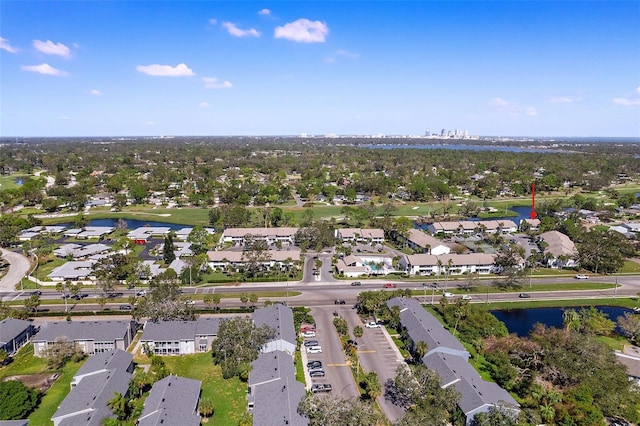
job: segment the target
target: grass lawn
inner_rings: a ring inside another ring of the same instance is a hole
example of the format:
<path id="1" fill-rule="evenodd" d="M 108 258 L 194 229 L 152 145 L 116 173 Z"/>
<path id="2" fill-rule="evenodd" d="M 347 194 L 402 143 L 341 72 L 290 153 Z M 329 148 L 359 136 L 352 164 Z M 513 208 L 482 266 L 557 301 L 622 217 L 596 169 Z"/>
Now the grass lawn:
<path id="1" fill-rule="evenodd" d="M 28 418 L 30 424 L 37 425 L 46 425 L 51 424 L 50 419 L 57 410 L 60 404 L 70 391 L 70 383 L 73 377 L 80 368 L 84 361 L 79 362 L 68 362 L 63 368 L 60 376 L 43 397 L 38 407 Z"/>
<path id="2" fill-rule="evenodd" d="M 619 272 L 622 273 L 640 273 L 640 264 L 636 262 L 630 260 L 626 260 L 622 268 Z"/>
<path id="3" fill-rule="evenodd" d="M 56 258 L 48 263 L 39 264 L 38 269 L 34 273 L 35 277 L 40 280 L 47 280 L 48 274 L 52 272 L 53 269 L 62 265 L 67 262 L 67 259 Z"/>
<path id="4" fill-rule="evenodd" d="M 298 349 L 295 353 L 294 359 L 294 363 L 296 370 L 296 380 L 300 382 L 304 385 L 306 386 L 306 383 L 304 373 L 304 367 L 302 364 L 301 354 L 299 350 Z"/>
<path id="5" fill-rule="evenodd" d="M 42 358 L 34 357 L 33 354 L 34 352 L 32 344 L 28 344 L 19 350 L 19 351 L 13 358 L 13 362 L 12 362 L 6 366 L 0 367 L 0 378 L 16 375 L 35 374 L 40 373 L 46 370 L 46 362 Z"/>
<path id="6" fill-rule="evenodd" d="M 246 395 L 248 385 L 236 378 L 224 380 L 219 366 L 214 365 L 210 352 L 199 354 L 163 357 L 167 367 L 173 373 L 179 376 L 201 380 L 202 398 L 209 398 L 213 403 L 215 412 L 207 424 L 216 425 L 224 425 L 235 426 L 246 411 L 247 402 Z"/>
<path id="7" fill-rule="evenodd" d="M 14 189 L 19 187 L 20 185 L 17 184 L 16 181 L 19 178 L 23 178 L 25 182 L 26 180 L 31 179 L 29 175 L 22 173 L 14 173 L 8 176 L 4 175 L 0 176 L 0 191 L 10 189 Z"/>
<path id="8" fill-rule="evenodd" d="M 640 304 L 636 298 L 626 298 L 621 297 L 617 298 L 588 299 L 582 300 L 556 300 L 534 301 L 528 301 L 490 302 L 487 309 L 521 309 L 545 307 L 569 307 L 592 306 L 617 306 L 629 308 L 638 307 Z"/>
<path id="9" fill-rule="evenodd" d="M 608 283 L 586 282 L 578 280 L 574 282 L 554 284 L 533 284 L 531 288 L 528 286 L 522 286 L 521 290 L 526 292 L 549 291 L 566 291 L 589 290 L 594 290 L 613 289 L 615 284 Z M 456 294 L 469 294 L 482 295 L 488 293 L 492 294 L 499 293 L 508 293 L 492 285 L 486 286 L 473 286 L 470 291 L 461 290 L 451 286 L 447 291 Z M 412 290 L 411 293 L 414 296 L 425 296 L 425 290 Z M 426 295 L 428 299 L 432 294 L 432 288 L 426 287 Z M 441 291 L 437 288 L 434 295 L 440 295 Z"/>

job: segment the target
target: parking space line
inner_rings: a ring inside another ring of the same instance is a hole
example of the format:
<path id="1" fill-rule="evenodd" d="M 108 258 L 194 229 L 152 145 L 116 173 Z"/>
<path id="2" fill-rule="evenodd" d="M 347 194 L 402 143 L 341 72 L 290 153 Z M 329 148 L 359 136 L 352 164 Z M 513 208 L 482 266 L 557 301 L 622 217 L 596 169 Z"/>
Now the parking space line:
<path id="1" fill-rule="evenodd" d="M 327 367 L 338 367 L 349 366 L 349 364 L 343 363 L 341 364 L 326 364 Z"/>
<path id="2" fill-rule="evenodd" d="M 372 353 L 376 353 L 376 350 L 360 350 L 362 351 L 357 351 L 358 354 L 365 354 Z"/>

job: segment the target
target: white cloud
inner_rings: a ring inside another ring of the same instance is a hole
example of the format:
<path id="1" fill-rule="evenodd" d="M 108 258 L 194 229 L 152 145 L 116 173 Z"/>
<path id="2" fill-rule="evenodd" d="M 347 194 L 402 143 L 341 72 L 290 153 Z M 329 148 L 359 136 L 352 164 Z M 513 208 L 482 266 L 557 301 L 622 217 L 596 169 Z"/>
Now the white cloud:
<path id="1" fill-rule="evenodd" d="M 325 62 L 332 63 L 336 62 L 337 60 L 336 56 L 352 59 L 360 58 L 360 54 L 353 53 L 345 49 L 338 49 L 335 54 L 335 56 L 330 56 L 326 58 L 325 57 Z"/>
<path id="2" fill-rule="evenodd" d="M 167 65 L 152 64 L 147 66 L 139 65 L 136 68 L 136 70 L 142 73 L 153 76 L 168 76 L 172 77 L 191 76 L 195 76 L 195 74 L 186 64 L 182 63 L 174 67 Z"/>
<path id="3" fill-rule="evenodd" d="M 146 121 L 144 124 L 148 126 L 154 126 L 155 124 L 155 122 L 153 121 Z"/>
<path id="4" fill-rule="evenodd" d="M 96 96 L 99 96 L 103 94 L 100 90 L 94 89 L 93 89 L 89 91 L 89 94 Z"/>
<path id="5" fill-rule="evenodd" d="M 4 50 L 10 53 L 17 53 L 18 49 L 10 45 L 8 39 L 7 39 L 0 37 L 0 50 Z"/>
<path id="6" fill-rule="evenodd" d="M 209 22 L 212 25 L 216 25 L 217 23 L 217 19 L 210 19 Z"/>
<path id="7" fill-rule="evenodd" d="M 324 22 L 318 21 L 312 21 L 303 18 L 276 28 L 274 34 L 274 38 L 283 38 L 294 42 L 315 43 L 324 42 L 326 37 L 329 32 L 328 26 Z"/>
<path id="8" fill-rule="evenodd" d="M 491 109 L 498 113 L 505 114 L 513 117 L 525 115 L 526 116 L 533 117 L 538 115 L 538 112 L 536 108 L 532 106 L 524 107 L 516 103 L 513 103 L 499 97 L 495 97 L 490 100 L 487 104 Z"/>
<path id="9" fill-rule="evenodd" d="M 223 22 L 221 25 L 227 30 L 230 35 L 237 37 L 260 37 L 260 32 L 253 28 L 247 30 L 243 30 L 239 28 L 234 24 L 230 22 Z"/>
<path id="10" fill-rule="evenodd" d="M 70 49 L 62 43 L 55 43 L 49 40 L 45 41 L 33 40 L 33 46 L 39 51 L 45 54 L 50 55 L 54 55 L 61 56 L 65 58 L 70 57 Z"/>
<path id="11" fill-rule="evenodd" d="M 232 88 L 233 86 L 231 82 L 224 80 L 226 81 L 220 81 L 218 78 L 214 77 L 203 77 L 202 80 L 205 84 L 204 88 L 209 89 L 219 89 Z"/>
<path id="12" fill-rule="evenodd" d="M 613 101 L 614 104 L 624 106 L 640 106 L 640 87 L 637 87 L 632 93 L 625 97 L 621 98 L 614 98 Z"/>
<path id="13" fill-rule="evenodd" d="M 197 105 L 201 108 L 207 108 L 209 107 L 209 103 L 207 102 L 202 102 Z"/>
<path id="14" fill-rule="evenodd" d="M 259 15 L 267 16 L 271 15 L 271 11 L 269 9 L 265 8 L 258 12 Z"/>
<path id="15" fill-rule="evenodd" d="M 65 76 L 70 75 L 66 71 L 60 70 L 53 67 L 48 64 L 44 63 L 43 64 L 30 66 L 26 66 L 24 65 L 20 68 L 25 71 L 33 72 L 41 74 L 57 76 Z"/>

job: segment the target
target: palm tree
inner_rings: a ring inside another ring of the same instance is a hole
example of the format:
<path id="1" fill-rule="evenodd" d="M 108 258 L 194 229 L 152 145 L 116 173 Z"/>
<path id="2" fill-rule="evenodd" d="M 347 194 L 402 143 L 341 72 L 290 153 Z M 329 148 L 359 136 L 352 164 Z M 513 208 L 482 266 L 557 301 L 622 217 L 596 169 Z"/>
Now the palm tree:
<path id="1" fill-rule="evenodd" d="M 418 360 L 422 359 L 426 354 L 428 351 L 428 347 L 427 343 L 423 341 L 419 341 L 415 346 L 415 353 Z"/>
<path id="2" fill-rule="evenodd" d="M 117 392 L 114 392 L 114 396 L 107 403 L 108 406 L 120 421 L 126 419 L 128 411 L 128 400 L 121 394 Z"/>

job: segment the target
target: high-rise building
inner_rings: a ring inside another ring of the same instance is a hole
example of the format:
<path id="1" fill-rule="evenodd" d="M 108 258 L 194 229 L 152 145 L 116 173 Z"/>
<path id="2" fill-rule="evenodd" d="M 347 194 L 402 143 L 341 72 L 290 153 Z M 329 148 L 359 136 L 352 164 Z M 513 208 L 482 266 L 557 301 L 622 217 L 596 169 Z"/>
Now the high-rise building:
<path id="1" fill-rule="evenodd" d="M 425 132 L 425 136 L 428 137 L 432 136 L 431 135 L 430 128 L 427 128 Z"/>

